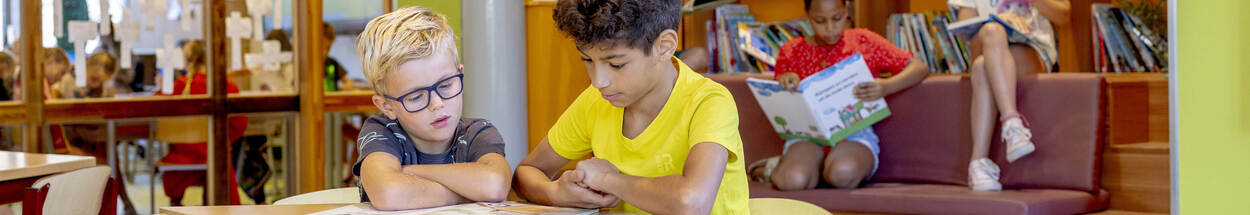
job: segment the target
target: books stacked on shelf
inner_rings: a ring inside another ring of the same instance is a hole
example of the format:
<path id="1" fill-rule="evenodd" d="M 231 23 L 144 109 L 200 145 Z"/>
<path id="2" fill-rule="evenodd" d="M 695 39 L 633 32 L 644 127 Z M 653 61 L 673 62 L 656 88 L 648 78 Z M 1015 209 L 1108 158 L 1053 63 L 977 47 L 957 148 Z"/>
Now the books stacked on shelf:
<path id="1" fill-rule="evenodd" d="M 931 73 L 952 73 L 957 74 L 966 72 L 969 66 L 968 53 L 965 43 L 948 29 L 947 25 L 955 20 L 954 14 L 944 11 L 933 11 L 928 13 L 918 14 L 892 14 L 889 20 L 886 37 L 896 46 L 913 53 L 913 57 L 920 59 L 927 64 Z"/>
<path id="2" fill-rule="evenodd" d="M 787 41 L 791 39 L 808 36 L 813 34 L 810 26 L 804 18 L 775 23 L 761 23 L 756 21 L 746 5 L 728 4 L 715 8 L 715 20 L 709 20 L 707 24 L 709 31 L 707 36 L 709 56 L 712 56 L 714 60 L 709 70 L 714 73 L 757 73 L 772 72 L 781 46 Z"/>
<path id="3" fill-rule="evenodd" d="M 1142 72 L 1167 72 L 1167 40 L 1158 33 L 1153 32 L 1142 23 L 1140 18 L 1119 8 L 1116 8 L 1109 4 L 1092 4 L 1091 9 L 1092 35 L 1094 47 L 1095 71 L 1102 72 L 1127 73 Z"/>

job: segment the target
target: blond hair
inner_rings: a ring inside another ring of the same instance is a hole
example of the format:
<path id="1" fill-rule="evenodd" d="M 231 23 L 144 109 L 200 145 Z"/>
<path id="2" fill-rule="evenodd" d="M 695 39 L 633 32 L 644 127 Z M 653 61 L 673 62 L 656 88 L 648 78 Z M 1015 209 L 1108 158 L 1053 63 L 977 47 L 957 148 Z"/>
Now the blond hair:
<path id="1" fill-rule="evenodd" d="M 413 6 L 388 13 L 371 20 L 359 36 L 357 50 L 361 60 L 363 72 L 373 86 L 375 93 L 382 94 L 385 87 L 384 78 L 397 69 L 400 64 L 412 60 L 420 59 L 434 55 L 438 51 L 446 51 L 458 62 L 458 55 L 455 45 L 453 29 L 448 25 L 445 17 L 424 7 Z"/>

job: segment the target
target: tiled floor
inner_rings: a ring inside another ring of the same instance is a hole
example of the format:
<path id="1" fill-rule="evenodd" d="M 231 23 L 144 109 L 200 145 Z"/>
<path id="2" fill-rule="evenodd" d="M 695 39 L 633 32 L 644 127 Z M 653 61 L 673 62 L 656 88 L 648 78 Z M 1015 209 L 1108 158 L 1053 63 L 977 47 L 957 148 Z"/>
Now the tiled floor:
<path id="1" fill-rule="evenodd" d="M 126 190 L 136 210 L 140 214 L 151 214 L 152 198 L 153 191 L 150 185 L 148 174 L 144 173 L 135 174 L 134 181 L 126 184 Z M 285 197 L 284 192 L 278 192 L 285 187 L 285 180 L 277 174 L 266 183 L 265 189 L 268 203 Z M 188 188 L 185 192 L 183 201 L 183 205 L 202 205 L 204 201 L 202 200 L 204 189 L 200 186 L 194 186 Z M 154 187 L 155 199 L 155 205 L 158 211 L 159 207 L 170 206 L 170 199 L 164 193 L 159 176 Z M 245 205 L 252 205 L 257 203 L 245 195 L 242 190 L 238 190 L 240 198 L 240 202 Z M 119 200 L 119 214 L 124 214 Z"/>

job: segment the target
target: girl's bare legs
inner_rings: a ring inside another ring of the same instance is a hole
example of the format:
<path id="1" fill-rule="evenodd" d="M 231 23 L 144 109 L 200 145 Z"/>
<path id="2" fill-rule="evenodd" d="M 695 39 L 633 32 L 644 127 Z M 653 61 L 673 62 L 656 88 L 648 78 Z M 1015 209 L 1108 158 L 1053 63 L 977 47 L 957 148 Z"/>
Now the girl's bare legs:
<path id="1" fill-rule="evenodd" d="M 973 148 L 970 161 L 974 161 L 980 159 L 988 157 L 988 153 L 990 140 L 994 126 L 994 119 L 997 113 L 990 90 L 990 85 L 985 74 L 985 61 L 983 57 L 978 57 L 973 61 L 970 73 L 973 88 L 972 92 L 970 112 L 970 120 L 973 142 Z"/>

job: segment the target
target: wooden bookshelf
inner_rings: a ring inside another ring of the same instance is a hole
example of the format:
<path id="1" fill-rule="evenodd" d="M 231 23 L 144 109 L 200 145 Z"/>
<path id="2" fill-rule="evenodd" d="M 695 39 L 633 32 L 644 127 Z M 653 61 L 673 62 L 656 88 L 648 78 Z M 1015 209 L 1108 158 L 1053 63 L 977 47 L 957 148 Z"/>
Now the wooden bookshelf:
<path id="1" fill-rule="evenodd" d="M 44 128 L 49 124 L 104 120 L 203 115 L 212 116 L 206 190 L 207 194 L 206 203 L 210 205 L 228 204 L 226 192 L 232 192 L 225 186 L 228 172 L 224 164 L 229 157 L 226 130 L 226 117 L 235 114 L 279 112 L 299 112 L 298 122 L 299 132 L 292 151 L 293 157 L 292 187 L 296 194 L 324 189 L 326 184 L 324 129 L 323 117 L 326 111 L 341 110 L 361 110 L 372 107 L 371 92 L 334 93 L 325 96 L 321 71 L 324 55 L 319 50 L 321 46 L 321 1 L 293 1 L 295 46 L 296 56 L 293 63 L 299 76 L 299 92 L 284 94 L 226 94 L 226 61 L 224 52 L 227 48 L 224 30 L 225 16 L 236 1 L 205 1 L 203 27 L 210 91 L 203 95 L 112 99 L 44 100 L 42 84 L 22 84 L 22 101 L 0 102 L 0 124 L 22 126 L 22 149 L 32 153 L 45 153 Z M 42 23 L 37 19 L 22 19 L 20 25 L 22 43 L 14 45 L 26 56 L 42 56 Z M 22 83 L 43 83 L 43 72 L 39 66 L 22 67 Z M 41 11 L 39 2 L 26 0 L 21 6 L 21 17 L 41 17 Z M 21 65 L 42 65 L 42 57 L 25 57 L 19 60 Z"/>
<path id="2" fill-rule="evenodd" d="M 1123 74 L 1104 74 L 1104 78 L 1107 84 L 1105 90 L 1107 94 L 1107 132 L 1105 136 L 1108 144 L 1113 145 L 1146 142 L 1169 142 L 1168 95 L 1168 87 L 1167 74 L 1153 73 L 1125 73 Z"/>
<path id="3" fill-rule="evenodd" d="M 1109 210 L 1149 213 L 1168 213 L 1170 206 L 1170 177 L 1169 159 L 1170 147 L 1168 142 L 1144 142 L 1140 143 L 1120 144 L 1110 146 L 1104 150 L 1103 156 L 1101 181 L 1104 188 L 1110 192 Z"/>
<path id="4" fill-rule="evenodd" d="M 19 124 L 23 123 L 27 121 L 27 110 L 23 103 L 14 101 L 8 102 L 0 102 L 0 124 L 8 125 Z"/>
<path id="5" fill-rule="evenodd" d="M 377 110 L 377 109 L 372 102 L 373 91 L 349 91 L 347 92 L 335 92 L 327 93 L 323 99 L 324 105 L 324 112 L 339 112 L 362 111 L 368 111 Z"/>
<path id="6" fill-rule="evenodd" d="M 1070 0 L 1070 10 L 1066 20 L 1067 25 L 1055 25 L 1057 47 L 1059 51 L 1059 72 L 1093 72 L 1094 66 L 1090 6 L 1095 3 L 1112 3 L 1112 0 Z M 945 1 L 939 0 L 852 0 L 854 28 L 866 28 L 880 34 L 885 34 L 889 16 L 896 13 L 921 13 L 929 11 L 949 11 Z M 804 17 L 803 2 L 798 1 L 740 0 L 724 2 L 747 5 L 759 22 L 775 22 Z M 705 21 L 714 19 L 714 8 L 703 8 L 684 14 L 682 22 L 682 48 L 706 46 L 706 34 Z M 1132 2 L 1152 1 L 1154 0 L 1128 0 Z"/>
<path id="7" fill-rule="evenodd" d="M 702 4 L 697 5 L 693 5 L 693 7 L 686 8 L 682 8 L 683 15 L 698 12 L 712 10 L 717 7 L 728 4 L 736 3 L 739 0 L 716 0 L 718 1 L 709 2 Z M 692 1 L 694 0 L 687 0 Z"/>

